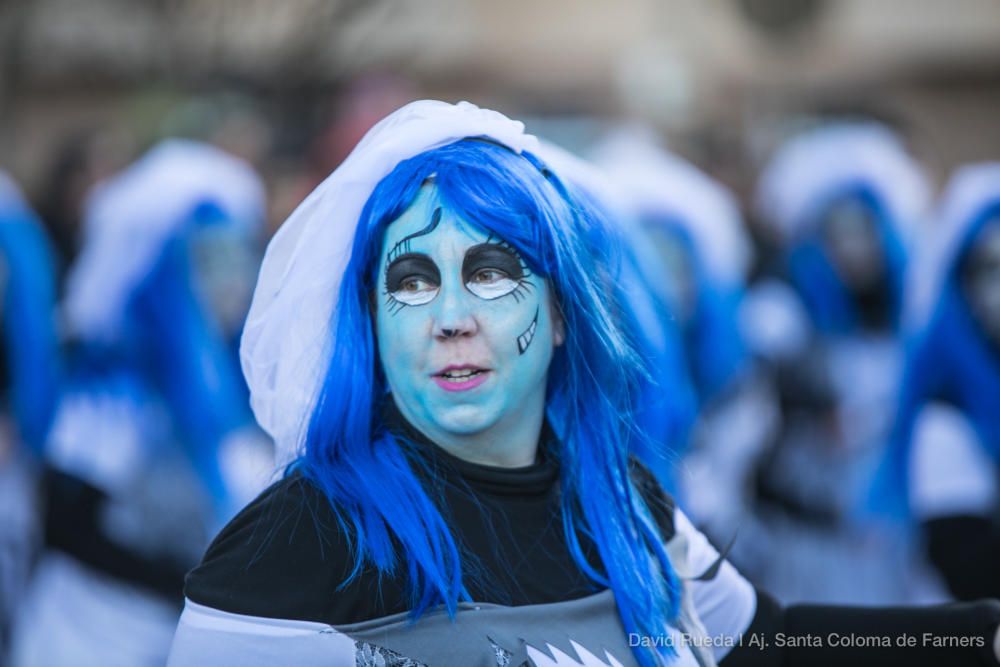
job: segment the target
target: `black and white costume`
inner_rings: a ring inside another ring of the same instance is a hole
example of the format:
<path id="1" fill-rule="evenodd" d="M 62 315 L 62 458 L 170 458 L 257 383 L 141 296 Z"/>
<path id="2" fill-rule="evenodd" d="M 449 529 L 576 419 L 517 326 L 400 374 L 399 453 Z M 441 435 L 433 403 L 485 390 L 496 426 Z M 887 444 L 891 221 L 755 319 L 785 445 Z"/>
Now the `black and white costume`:
<path id="1" fill-rule="evenodd" d="M 409 620 L 404 575 L 382 578 L 370 570 L 343 588 L 339 586 L 353 566 L 350 541 L 322 493 L 296 472 L 269 488 L 217 537 L 200 565 L 187 578 L 185 608 L 171 654 L 170 667 L 204 664 L 250 667 L 276 664 L 385 666 L 634 665 L 628 644 L 644 638 L 625 636 L 610 591 L 596 590 L 574 563 L 567 548 L 558 511 L 558 464 L 543 445 L 539 460 L 528 468 L 508 469 L 471 464 L 451 456 L 419 434 L 393 411 L 388 418 L 411 443 L 414 470 L 433 470 L 423 477 L 447 514 L 470 569 L 466 585 L 474 602 L 462 604 L 453 624 L 444 612 L 432 612 L 414 624 Z M 701 535 L 642 468 L 635 475 L 665 538 L 674 567 L 687 578 L 681 628 L 670 628 L 650 641 L 672 642 L 678 651 L 675 665 L 722 665 L 843 664 L 875 665 L 898 659 L 912 665 L 990 665 L 993 633 L 1000 620 L 1000 605 L 988 603 L 910 609 L 876 610 L 807 606 L 782 610 L 770 597 L 757 591 Z M 920 639 L 919 649 L 866 649 L 830 646 L 830 636 L 896 637 L 908 633 Z M 963 654 L 952 649 L 936 654 L 922 643 L 924 631 L 941 637 L 960 636 L 975 644 Z M 806 645 L 814 636 L 823 646 Z"/>
<path id="2" fill-rule="evenodd" d="M 354 564 L 349 542 L 324 496 L 308 481 L 295 473 L 271 487 L 222 532 L 187 581 L 187 603 L 169 664 L 242 664 L 461 665 L 538 665 L 634 665 L 610 591 L 597 590 L 575 564 L 566 545 L 559 513 L 558 466 L 545 446 L 535 466 L 508 470 L 468 463 L 446 453 L 394 416 L 407 439 L 414 442 L 415 471 L 431 465 L 434 473 L 423 478 L 448 516 L 470 572 L 466 585 L 474 602 L 463 604 L 453 624 L 444 613 L 432 613 L 414 625 L 409 620 L 404 574 L 379 581 L 375 572 L 367 572 L 341 590 L 337 590 Z M 702 636 L 714 659 L 723 658 L 749 625 L 754 613 L 754 589 L 725 561 L 711 581 L 688 581 L 692 617 L 686 632 Z M 679 572 L 700 575 L 714 566 L 719 554 L 660 490 L 648 473 L 636 471 Z M 703 665 L 682 639 L 680 629 L 672 627 L 660 640 L 678 644 L 678 665 Z M 595 547 L 587 545 L 584 552 L 599 562 Z M 714 637 L 724 644 L 711 650 L 707 640 Z"/>

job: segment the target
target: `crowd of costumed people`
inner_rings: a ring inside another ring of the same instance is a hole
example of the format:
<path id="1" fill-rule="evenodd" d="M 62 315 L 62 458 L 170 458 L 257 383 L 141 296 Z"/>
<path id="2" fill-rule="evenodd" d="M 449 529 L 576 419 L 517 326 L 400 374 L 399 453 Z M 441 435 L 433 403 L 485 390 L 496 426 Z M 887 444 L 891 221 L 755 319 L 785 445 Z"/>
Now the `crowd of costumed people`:
<path id="1" fill-rule="evenodd" d="M 871 121 L 828 121 L 789 135 L 762 164 L 747 202 L 647 129 L 622 125 L 586 145 L 560 146 L 501 114 L 467 104 L 424 101 L 408 104 L 377 124 L 267 241 L 265 182 L 249 163 L 205 142 L 167 138 L 85 193 L 79 253 L 59 267 L 44 225 L 13 180 L 0 172 L 0 657 L 16 667 L 172 665 L 675 665 L 1000 664 L 1000 206 L 1000 164 L 962 165 L 939 190 L 893 128 Z M 969 637 L 964 645 L 809 645 L 810 636 L 897 636 Z M 750 218 L 773 242 L 765 248 L 751 232 Z"/>

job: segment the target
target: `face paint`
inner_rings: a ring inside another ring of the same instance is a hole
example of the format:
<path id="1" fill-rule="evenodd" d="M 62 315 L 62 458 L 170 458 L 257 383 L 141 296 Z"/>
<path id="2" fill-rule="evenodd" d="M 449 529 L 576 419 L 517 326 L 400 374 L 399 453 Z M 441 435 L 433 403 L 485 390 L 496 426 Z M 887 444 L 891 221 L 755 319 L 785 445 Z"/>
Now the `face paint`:
<path id="1" fill-rule="evenodd" d="M 197 227 L 190 240 L 190 246 L 195 285 L 216 322 L 227 337 L 234 336 L 241 328 L 248 311 L 256 279 L 256 271 L 258 264 L 249 241 L 240 233 L 223 224 L 205 224 Z"/>
<path id="2" fill-rule="evenodd" d="M 535 443 L 543 414 L 547 373 L 557 339 L 547 284 L 532 273 L 514 248 L 442 207 L 433 186 L 426 186 L 409 209 L 387 227 L 378 273 L 382 290 L 376 309 L 376 333 L 381 363 L 396 404 L 411 423 L 442 447 L 459 449 L 475 461 L 474 447 L 487 441 L 495 449 L 506 441 Z"/>
<path id="3" fill-rule="evenodd" d="M 429 224 L 425 227 L 405 237 L 393 245 L 392 249 L 387 253 L 386 262 L 390 265 L 403 252 L 409 253 L 412 239 L 431 233 L 437 227 L 440 222 L 442 211 L 440 207 L 437 207 L 431 217 Z"/>
<path id="4" fill-rule="evenodd" d="M 878 225 L 871 207 L 851 196 L 835 203 L 827 211 L 821 224 L 824 245 L 841 280 L 852 290 L 858 292 L 864 291 L 876 284 L 884 277 L 884 267 L 882 245 L 878 232 Z"/>
<path id="5" fill-rule="evenodd" d="M 474 294 L 485 300 L 492 300 L 511 294 L 516 302 L 522 302 L 534 285 L 527 279 L 532 275 L 514 247 L 490 235 L 485 243 L 473 247 L 468 250 L 463 263 L 462 272 L 466 287 Z"/>
<path id="6" fill-rule="evenodd" d="M 646 231 L 668 274 L 669 280 L 662 287 L 675 316 L 683 326 L 687 326 L 694 317 L 698 296 L 698 288 L 690 246 L 684 242 L 678 232 L 669 229 L 658 223 L 650 223 L 645 226 Z"/>
<path id="7" fill-rule="evenodd" d="M 519 353 L 523 355 L 534 339 L 534 336 L 537 329 L 538 315 L 538 309 L 536 309 L 535 315 L 531 323 L 524 333 L 518 336 L 517 341 Z"/>
<path id="8" fill-rule="evenodd" d="M 989 339 L 1000 347 L 1000 214 L 985 224 L 971 247 L 963 265 L 963 289 L 975 318 Z"/>

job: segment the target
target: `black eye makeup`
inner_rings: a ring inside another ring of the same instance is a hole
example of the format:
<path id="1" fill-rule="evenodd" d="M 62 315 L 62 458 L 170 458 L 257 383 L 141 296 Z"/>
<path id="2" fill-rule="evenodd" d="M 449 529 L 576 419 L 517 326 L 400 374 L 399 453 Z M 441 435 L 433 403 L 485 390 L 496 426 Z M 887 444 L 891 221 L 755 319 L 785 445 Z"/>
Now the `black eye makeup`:
<path id="1" fill-rule="evenodd" d="M 441 279 L 437 265 L 426 255 L 414 253 L 407 253 L 396 257 L 387 267 L 385 279 L 385 292 L 390 311 L 393 315 L 404 307 L 422 305 L 432 301 L 440 290 Z"/>
<path id="2" fill-rule="evenodd" d="M 474 295 L 484 300 L 494 300 L 510 294 L 517 302 L 522 301 L 534 286 L 528 279 L 532 274 L 515 248 L 502 240 L 497 240 L 491 235 L 485 242 L 471 247 L 465 252 L 461 272 L 461 278 L 466 288 Z M 440 271 L 436 263 L 426 254 L 408 252 L 408 241 L 421 234 L 415 234 L 394 245 L 387 257 L 384 294 L 390 314 L 397 314 L 403 307 L 424 305 L 431 302 L 439 293 L 442 281 Z M 430 232 L 438 224 L 439 216 L 435 215 L 430 225 L 420 233 Z"/>
<path id="3" fill-rule="evenodd" d="M 442 211 L 441 207 L 437 207 L 434 211 L 430 221 L 427 226 L 403 238 L 394 245 L 387 255 L 387 264 L 390 264 L 402 255 L 410 252 L 411 242 L 416 238 L 427 235 L 434 231 L 440 223 L 442 215 Z"/>
<path id="4" fill-rule="evenodd" d="M 486 242 L 472 247 L 467 251 L 463 262 L 462 277 L 467 289 L 475 295 L 485 300 L 492 300 L 511 294 L 519 303 L 533 286 L 527 279 L 531 274 L 514 248 L 503 242 L 492 241 L 492 236 Z"/>

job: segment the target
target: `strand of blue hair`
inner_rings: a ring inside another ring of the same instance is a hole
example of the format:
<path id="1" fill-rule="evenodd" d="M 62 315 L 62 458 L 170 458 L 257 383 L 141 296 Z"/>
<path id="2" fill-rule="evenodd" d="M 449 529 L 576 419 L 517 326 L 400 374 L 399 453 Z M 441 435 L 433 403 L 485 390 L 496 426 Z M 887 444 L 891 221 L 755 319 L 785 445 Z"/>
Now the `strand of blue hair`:
<path id="1" fill-rule="evenodd" d="M 591 245 L 608 248 L 619 256 L 617 261 L 609 261 L 606 279 L 618 287 L 615 316 L 620 328 L 640 357 L 641 367 L 645 372 L 633 394 L 631 415 L 637 431 L 632 440 L 631 454 L 652 472 L 663 488 L 676 496 L 678 492 L 678 464 L 685 452 L 697 412 L 696 397 L 685 359 L 682 335 L 667 301 L 649 286 L 664 282 L 669 276 L 639 258 L 649 240 L 639 228 L 614 217 L 625 214 L 610 209 L 595 195 L 579 184 L 566 185 L 566 198 L 581 204 L 577 206 L 579 215 L 585 222 Z"/>
<path id="2" fill-rule="evenodd" d="M 37 457 L 42 454 L 58 400 L 62 376 L 55 322 L 55 290 L 54 265 L 50 245 L 37 218 L 25 208 L 18 206 L 4 211 L 0 220 L 0 254 L 2 265 L 2 315 L 4 352 L 9 384 L 4 389 L 19 439 Z"/>
<path id="3" fill-rule="evenodd" d="M 602 249 L 587 242 L 587 225 L 557 180 L 538 160 L 487 141 L 468 139 L 437 148 L 400 163 L 373 191 L 360 217 L 351 256 L 340 289 L 329 352 L 330 360 L 306 434 L 304 454 L 295 465 L 327 495 L 354 550 L 354 568 L 345 585 L 371 563 L 381 576 L 394 573 L 405 563 L 413 620 L 436 604 L 455 615 L 458 602 L 469 597 L 463 584 L 463 564 L 447 523 L 414 474 L 402 448 L 379 423 L 379 407 L 387 392 L 373 331 L 371 297 L 376 288 L 375 266 L 386 227 L 406 210 L 431 178 L 443 203 L 459 216 L 513 244 L 536 274 L 549 279 L 567 329 L 567 341 L 557 349 L 549 372 L 548 415 L 559 438 L 563 526 L 574 560 L 595 583 L 613 590 L 625 631 L 657 635 L 677 616 L 680 587 L 647 507 L 630 482 L 628 451 L 636 427 L 631 419 L 632 390 L 642 373 L 639 357 L 614 320 Z M 587 533 L 597 545 L 603 565 L 595 569 L 584 558 L 578 536 Z M 644 665 L 655 664 L 671 652 L 636 648 L 636 658 Z M 383 480 L 376 489 L 370 482 L 375 477 Z"/>

